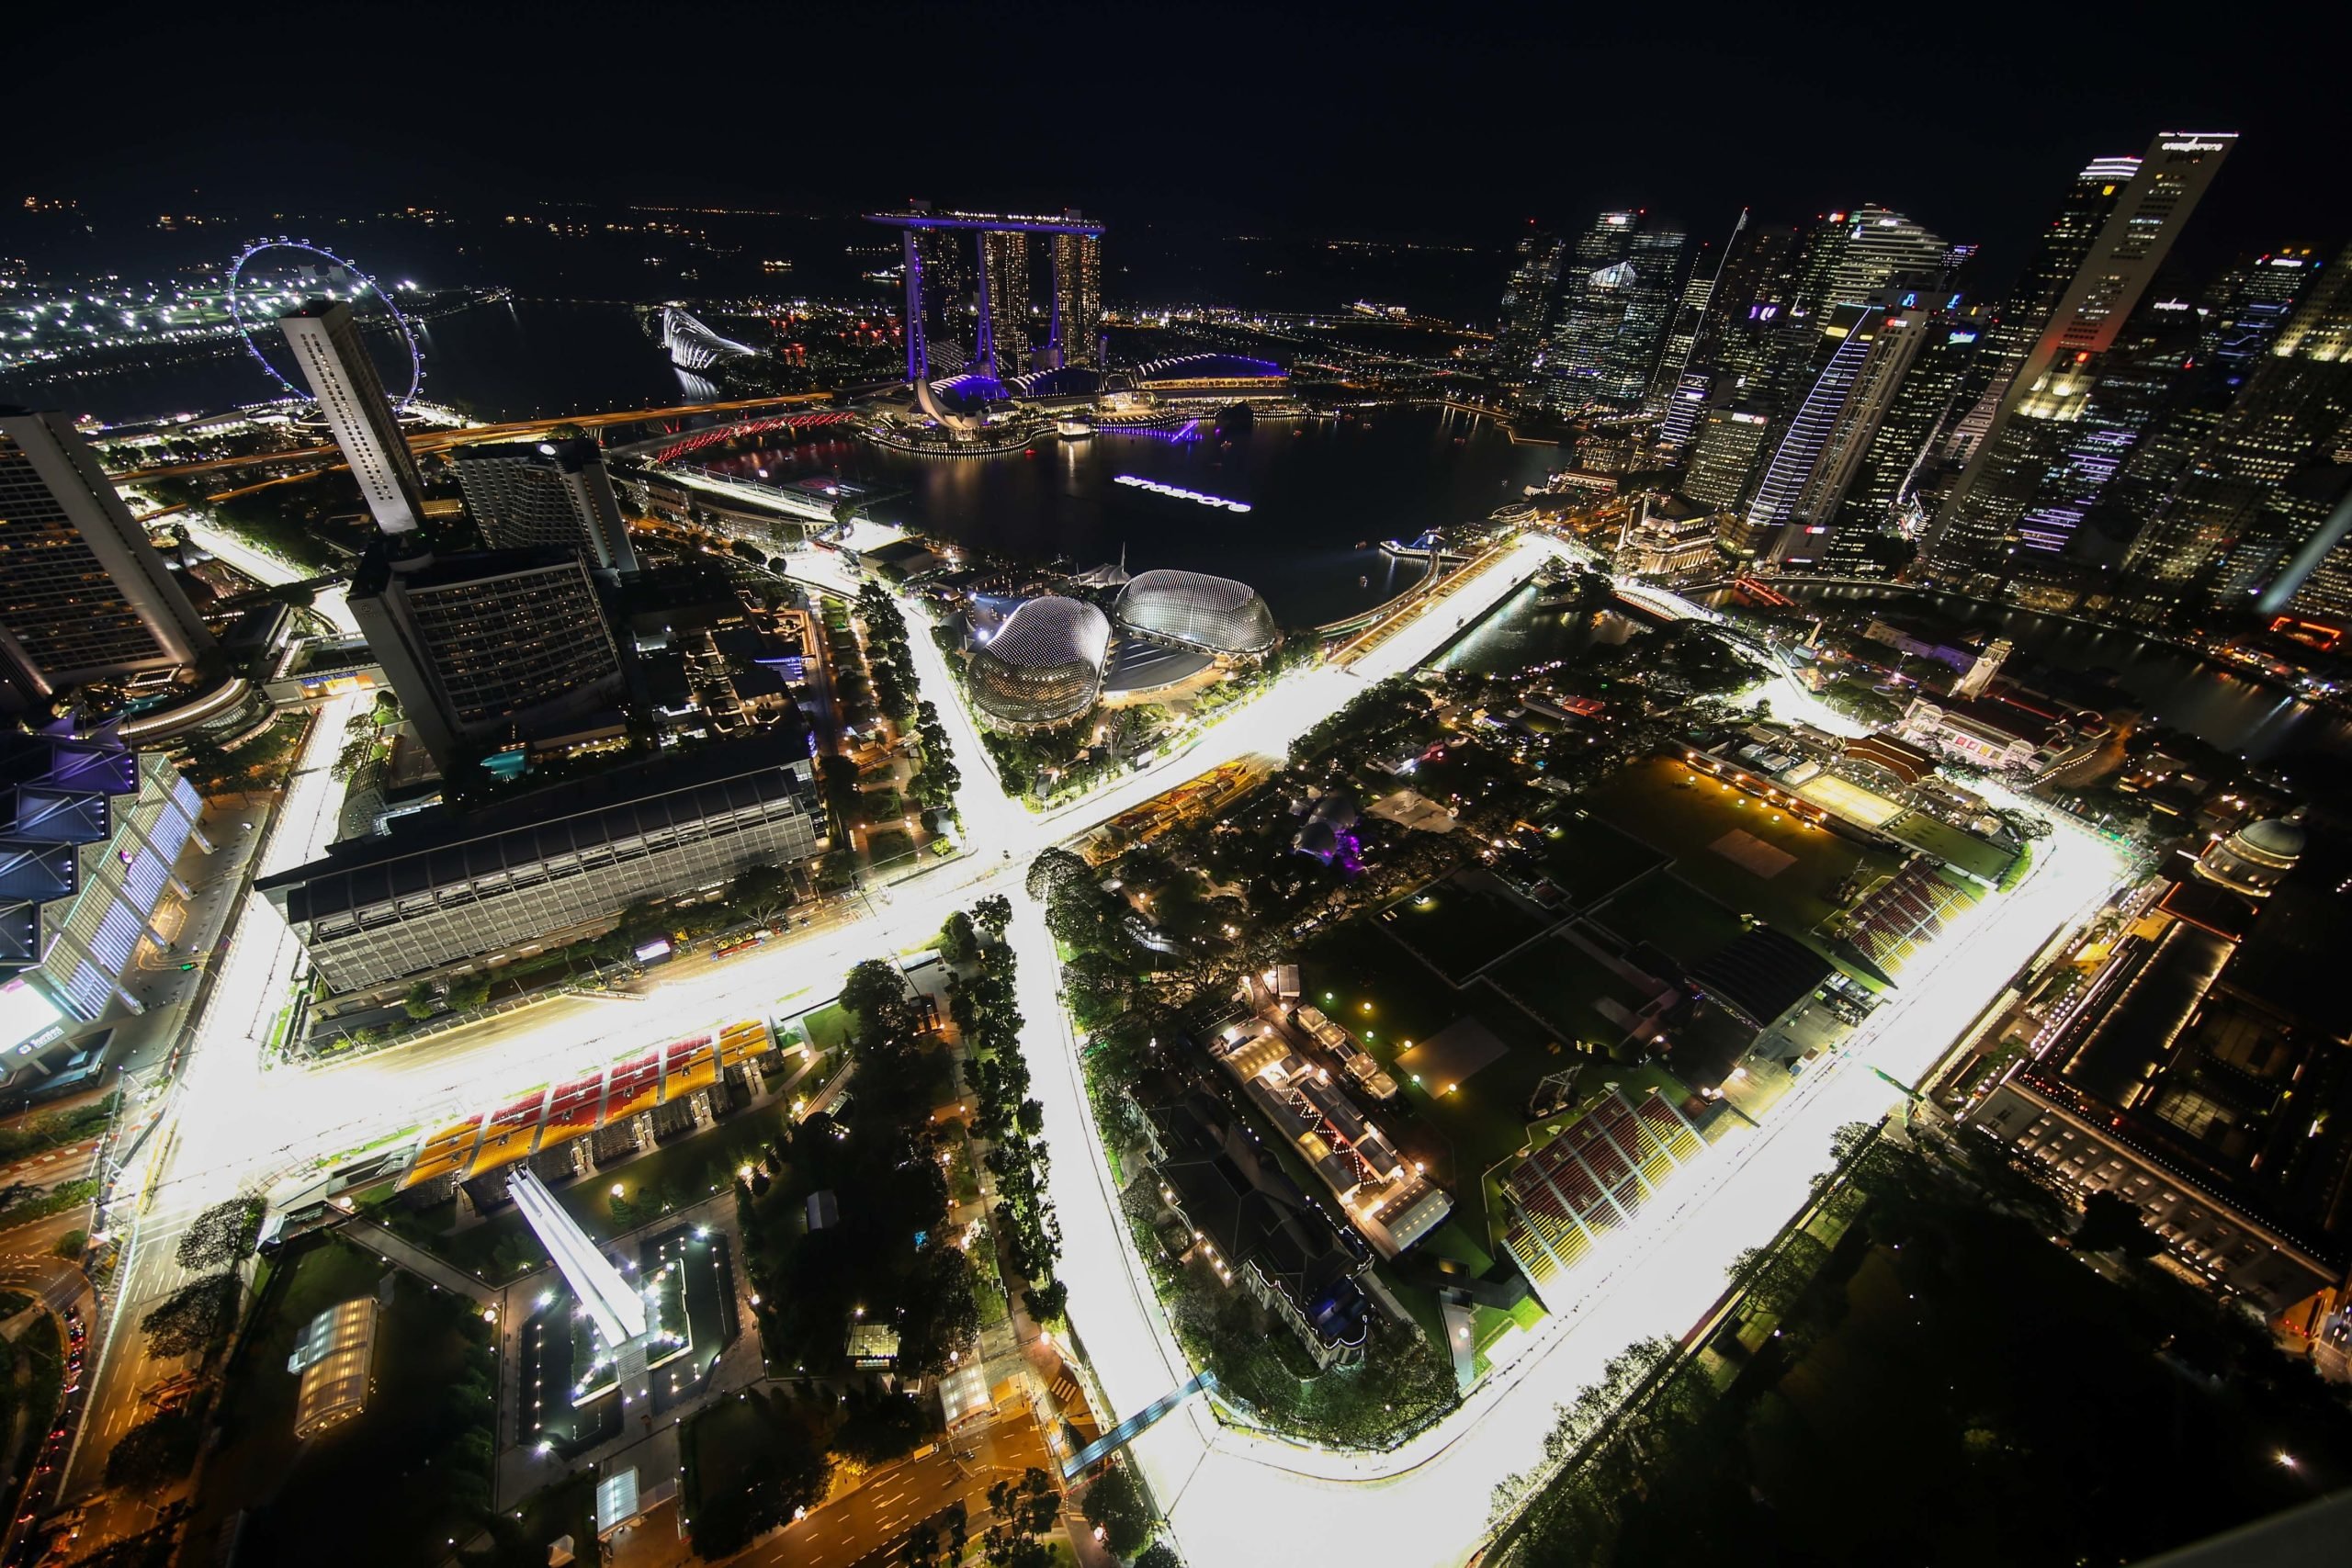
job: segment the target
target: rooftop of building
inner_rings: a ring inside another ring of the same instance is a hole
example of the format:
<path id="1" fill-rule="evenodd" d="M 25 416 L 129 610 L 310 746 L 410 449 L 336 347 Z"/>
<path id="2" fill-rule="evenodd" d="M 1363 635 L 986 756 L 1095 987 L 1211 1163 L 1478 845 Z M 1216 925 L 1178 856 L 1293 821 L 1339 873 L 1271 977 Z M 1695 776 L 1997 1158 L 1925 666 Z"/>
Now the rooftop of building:
<path id="1" fill-rule="evenodd" d="M 1057 595 L 1048 595 L 1023 602 L 978 650 L 983 654 L 1010 666 L 1027 669 L 1046 669 L 1082 663 L 1100 671 L 1106 661 L 1112 636 L 1110 622 L 1099 608 L 1083 601 Z"/>
<path id="2" fill-rule="evenodd" d="M 394 574 L 410 592 L 580 564 L 576 553 L 561 549 L 536 547 L 413 555 L 395 561 L 390 541 L 379 538 L 372 545 L 352 574 L 347 596 L 356 599 L 380 595 Z"/>
<path id="3" fill-rule="evenodd" d="M 1769 1028 L 1801 1003 L 1831 976 L 1833 966 L 1805 944 L 1771 928 L 1758 924 L 1690 967 L 1690 982 L 1757 1028 Z"/>
<path id="4" fill-rule="evenodd" d="M 283 904 L 289 920 L 305 920 L 376 903 L 653 830 L 808 793 L 811 787 L 791 769 L 809 756 L 808 736 L 797 731 L 771 730 L 641 761 L 503 798 L 467 813 L 423 812 L 393 820 L 390 833 L 335 844 L 324 858 L 261 879 L 256 888 Z"/>
<path id="5" fill-rule="evenodd" d="M 1288 371 L 1274 362 L 1230 353 L 1206 352 L 1149 360 L 1132 367 L 1131 376 L 1140 384 L 1183 380 L 1270 378 L 1284 377 Z"/>
<path id="6" fill-rule="evenodd" d="M 567 437 L 469 443 L 453 447 L 450 456 L 459 464 L 490 460 L 521 460 L 535 463 L 547 461 L 572 470 L 602 458 L 602 448 L 594 437 L 583 435 Z"/>
<path id="7" fill-rule="evenodd" d="M 1263 1156 L 1216 1097 L 1197 1089 L 1166 1103 L 1147 1109 L 1167 1154 L 1157 1165 L 1161 1178 L 1176 1192 L 1185 1215 L 1236 1269 L 1251 1265 L 1288 1296 L 1329 1344 L 1356 1344 L 1364 1337 L 1368 1305 L 1353 1278 L 1363 1266 L 1361 1258 L 1342 1246 L 1337 1231 L 1309 1205 L 1303 1191 Z"/>

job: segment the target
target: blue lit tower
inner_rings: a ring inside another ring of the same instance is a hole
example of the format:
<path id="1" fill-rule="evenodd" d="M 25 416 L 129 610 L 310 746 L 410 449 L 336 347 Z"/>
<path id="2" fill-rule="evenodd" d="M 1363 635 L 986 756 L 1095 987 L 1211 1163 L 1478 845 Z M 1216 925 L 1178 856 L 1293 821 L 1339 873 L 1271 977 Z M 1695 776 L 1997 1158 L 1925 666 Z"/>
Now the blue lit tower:
<path id="1" fill-rule="evenodd" d="M 1830 525 L 1909 368 L 1928 337 L 1928 312 L 1871 304 L 1843 304 L 1834 307 L 1822 325 L 1822 337 L 1835 345 L 1783 436 L 1746 513 L 1743 548 L 1794 569 L 1819 565 Z"/>

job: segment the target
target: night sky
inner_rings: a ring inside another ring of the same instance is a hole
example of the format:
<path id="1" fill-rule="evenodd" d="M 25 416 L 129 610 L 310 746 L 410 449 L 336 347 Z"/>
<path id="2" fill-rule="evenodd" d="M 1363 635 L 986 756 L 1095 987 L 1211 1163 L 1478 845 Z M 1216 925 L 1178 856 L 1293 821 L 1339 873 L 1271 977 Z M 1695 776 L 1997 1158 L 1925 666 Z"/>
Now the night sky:
<path id="1" fill-rule="evenodd" d="M 1949 238 L 1985 243 L 1993 272 L 2007 273 L 2086 158 L 2142 150 L 2158 129 L 2244 132 L 2188 242 L 2204 260 L 2294 240 L 2337 243 L 2346 231 L 2344 23 L 2329 6 L 1878 6 L 1848 11 L 1626 0 L 1504 11 L 1458 6 L 695 6 L 639 5 L 177 7 L 138 25 L 119 11 L 40 5 L 10 23 L 11 69 L 9 197 L 70 196 L 95 212 L 648 200 L 842 211 L 924 196 L 944 206 L 1079 206 L 1118 223 L 1159 221 L 1301 234 L 1501 239 L 1531 217 L 1572 227 L 1602 205 L 1648 206 L 1719 237 L 1744 204 L 1787 220 L 1870 198 L 1905 210 Z"/>

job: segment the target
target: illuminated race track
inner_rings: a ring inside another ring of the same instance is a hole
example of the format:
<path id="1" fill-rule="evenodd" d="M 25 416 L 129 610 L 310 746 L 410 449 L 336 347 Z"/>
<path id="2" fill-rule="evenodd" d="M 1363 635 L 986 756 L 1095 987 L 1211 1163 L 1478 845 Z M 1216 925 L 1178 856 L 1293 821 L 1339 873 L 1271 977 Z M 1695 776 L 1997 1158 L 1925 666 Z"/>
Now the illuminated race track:
<path id="1" fill-rule="evenodd" d="M 1001 792 L 941 653 L 920 626 L 909 639 L 921 688 L 938 706 L 964 777 L 957 797 L 970 853 L 867 895 L 865 918 L 809 931 L 661 987 L 659 1006 L 578 1000 L 548 1004 L 425 1043 L 316 1069 L 257 1070 L 258 1044 L 293 970 L 294 943 L 272 908 L 249 899 L 232 966 L 191 1043 L 172 1136 L 154 1172 L 117 1315 L 177 1283 L 167 1243 L 195 1210 L 244 1183 L 290 1176 L 385 1137 L 475 1110 L 528 1086 L 590 1069 L 703 1024 L 769 1011 L 783 998 L 824 999 L 855 961 L 923 944 L 949 913 L 993 892 L 1010 896 L 1034 1092 L 1043 1104 L 1073 1325 L 1114 1416 L 1142 1408 L 1191 1376 L 1132 1245 L 1093 1124 L 1042 911 L 1021 886 L 1033 856 L 1217 765 L 1249 755 L 1283 756 L 1292 739 L 1375 680 L 1414 668 L 1565 547 L 1531 536 L 1455 579 L 1345 668 L 1297 671 L 1208 726 L 1185 750 L 1121 784 L 1049 813 L 1033 813 Z M 1555 1413 L 1632 1340 L 1685 1332 L 1719 1295 L 1735 1255 L 1770 1237 L 1807 1197 L 1838 1126 L 1883 1114 L 1900 1097 L 1887 1078 L 1914 1082 L 2047 939 L 2098 907 L 2123 870 L 2111 845 L 2061 820 L 2016 892 L 1975 906 L 1905 971 L 1903 988 L 1770 1112 L 1763 1128 L 1727 1135 L 1579 1271 L 1590 1282 L 1575 1310 L 1503 1345 L 1508 1360 L 1448 1419 L 1389 1454 L 1345 1454 L 1228 1429 L 1197 1399 L 1145 1433 L 1133 1447 L 1189 1559 L 1222 1565 L 1282 1562 L 1315 1554 L 1402 1565 L 1459 1563 L 1479 1549 L 1494 1484 L 1537 1463 Z M 334 813 L 318 803 L 342 710 L 331 705 L 313 738 L 268 863 L 293 863 L 323 844 Z M 1781 678 L 1771 688 L 1776 710 L 1849 734 L 1855 728 Z M 795 574 L 835 592 L 855 592 L 835 558 L 816 553 L 795 562 Z M 100 1397 L 128 1390 L 114 1375 Z"/>

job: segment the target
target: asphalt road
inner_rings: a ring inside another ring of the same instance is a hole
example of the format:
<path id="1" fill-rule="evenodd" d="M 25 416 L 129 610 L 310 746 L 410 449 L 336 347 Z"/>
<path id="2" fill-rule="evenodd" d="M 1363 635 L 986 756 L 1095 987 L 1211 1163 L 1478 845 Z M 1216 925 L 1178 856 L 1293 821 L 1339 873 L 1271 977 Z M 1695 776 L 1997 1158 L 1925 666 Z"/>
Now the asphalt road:
<path id="1" fill-rule="evenodd" d="M 1024 1403 L 1008 1407 L 986 1430 L 945 1438 L 933 1455 L 890 1466 L 848 1495 L 821 1506 L 734 1561 L 750 1568 L 846 1568 L 895 1544 L 916 1526 L 960 1500 L 965 1504 L 969 1535 L 977 1540 L 989 1520 L 987 1488 L 998 1479 L 1017 1479 L 1028 1466 L 1052 1470 L 1046 1443 Z"/>

